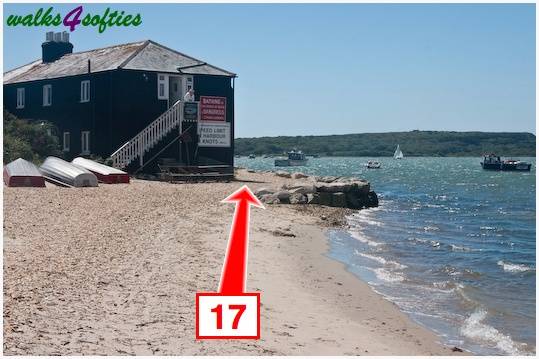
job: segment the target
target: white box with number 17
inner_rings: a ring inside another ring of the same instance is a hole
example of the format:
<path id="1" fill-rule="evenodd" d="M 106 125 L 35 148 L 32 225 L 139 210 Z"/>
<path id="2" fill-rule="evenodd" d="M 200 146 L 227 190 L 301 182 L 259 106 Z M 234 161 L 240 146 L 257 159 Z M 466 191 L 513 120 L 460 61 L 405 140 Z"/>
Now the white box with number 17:
<path id="1" fill-rule="evenodd" d="M 196 293 L 196 339 L 260 339 L 260 293 L 243 293 L 239 295 L 225 295 L 218 293 Z"/>

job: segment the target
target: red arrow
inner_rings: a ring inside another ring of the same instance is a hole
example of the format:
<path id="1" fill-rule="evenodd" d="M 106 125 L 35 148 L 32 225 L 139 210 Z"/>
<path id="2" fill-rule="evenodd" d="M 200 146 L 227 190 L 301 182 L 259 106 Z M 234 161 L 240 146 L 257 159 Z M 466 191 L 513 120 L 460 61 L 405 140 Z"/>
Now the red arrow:
<path id="1" fill-rule="evenodd" d="M 250 212 L 250 204 L 260 208 L 265 208 L 262 204 L 250 190 L 247 186 L 244 185 L 221 202 L 235 202 L 236 206 L 229 238 L 228 245 L 220 281 L 219 292 L 222 294 L 232 295 L 245 293 L 247 260 Z"/>

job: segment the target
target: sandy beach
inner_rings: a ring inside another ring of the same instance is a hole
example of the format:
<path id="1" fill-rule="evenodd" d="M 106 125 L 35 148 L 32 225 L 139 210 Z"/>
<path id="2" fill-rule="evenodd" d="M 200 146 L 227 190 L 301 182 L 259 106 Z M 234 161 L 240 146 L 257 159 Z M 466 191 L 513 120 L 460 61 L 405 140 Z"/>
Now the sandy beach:
<path id="1" fill-rule="evenodd" d="M 277 186 L 288 180 L 270 174 L 252 173 L 240 170 L 236 181 L 228 183 L 181 184 L 136 180 L 128 185 L 101 185 L 97 188 L 69 189 L 50 186 L 44 189 L 4 188 L 4 355 L 119 355 L 123 354 L 158 355 L 451 355 L 452 350 L 440 344 L 436 335 L 414 323 L 404 314 L 337 263 L 324 255 L 327 249 L 326 228 L 343 218 L 343 210 L 313 206 L 306 210 L 302 206 L 267 205 L 265 210 L 252 209 L 247 290 L 262 292 L 261 339 L 236 341 L 195 341 L 194 299 L 197 291 L 217 291 L 234 206 L 219 201 L 245 183 L 253 190 L 262 187 Z"/>

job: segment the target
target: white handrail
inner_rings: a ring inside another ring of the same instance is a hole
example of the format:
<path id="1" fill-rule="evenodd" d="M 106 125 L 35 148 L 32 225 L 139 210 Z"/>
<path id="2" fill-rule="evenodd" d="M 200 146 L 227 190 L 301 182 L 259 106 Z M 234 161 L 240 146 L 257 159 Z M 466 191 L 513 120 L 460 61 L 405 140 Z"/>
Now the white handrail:
<path id="1" fill-rule="evenodd" d="M 144 154 L 152 148 L 164 137 L 180 124 L 183 116 L 183 102 L 179 100 L 175 103 L 155 120 L 151 123 L 135 136 L 123 145 L 110 156 L 113 162 L 113 167 L 122 169 L 128 167 L 138 156 L 142 167 Z"/>

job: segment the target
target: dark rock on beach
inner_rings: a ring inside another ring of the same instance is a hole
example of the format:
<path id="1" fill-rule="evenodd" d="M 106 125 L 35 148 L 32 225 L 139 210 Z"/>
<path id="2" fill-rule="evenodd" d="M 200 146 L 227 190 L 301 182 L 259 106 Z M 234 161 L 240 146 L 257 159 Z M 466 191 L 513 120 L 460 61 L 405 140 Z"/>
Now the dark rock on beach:
<path id="1" fill-rule="evenodd" d="M 350 177 L 321 176 L 308 176 L 301 173 L 295 173 L 291 175 L 287 172 L 283 171 L 276 171 L 275 175 L 281 177 L 295 179 L 300 179 L 300 181 L 294 182 L 288 182 L 278 189 L 266 188 L 261 188 L 254 194 L 267 204 L 317 204 L 332 207 L 358 209 L 378 206 L 378 199 L 376 193 L 370 189 L 370 183 L 364 180 Z"/>

